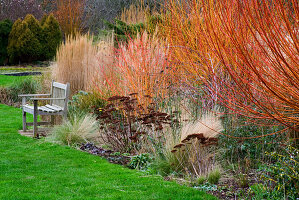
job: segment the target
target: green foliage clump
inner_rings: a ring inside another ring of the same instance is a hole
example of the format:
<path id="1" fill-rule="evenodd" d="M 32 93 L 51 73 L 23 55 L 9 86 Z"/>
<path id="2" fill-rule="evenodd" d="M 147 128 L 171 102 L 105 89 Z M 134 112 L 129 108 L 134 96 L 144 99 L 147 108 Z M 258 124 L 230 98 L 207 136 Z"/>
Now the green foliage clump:
<path id="1" fill-rule="evenodd" d="M 69 104 L 68 107 L 69 113 L 74 113 L 78 114 L 81 113 L 83 114 L 93 112 L 95 109 L 102 108 L 108 103 L 102 98 L 101 98 L 100 94 L 99 94 L 95 92 L 91 92 L 89 93 L 84 91 L 80 91 L 75 95 L 73 95 L 72 100 Z"/>
<path id="2" fill-rule="evenodd" d="M 167 160 L 160 157 L 155 157 L 155 159 L 151 165 L 150 167 L 153 174 L 158 174 L 162 176 L 166 176 L 170 174 L 174 173 L 175 170 L 172 168 L 174 168 L 172 164 Z"/>
<path id="3" fill-rule="evenodd" d="M 10 63 L 25 62 L 30 62 L 40 60 L 44 60 L 53 58 L 56 52 L 56 50 L 62 39 L 62 35 L 58 23 L 55 18 L 51 15 L 47 17 L 43 17 L 42 22 L 43 26 L 40 25 L 42 24 L 31 15 L 27 15 L 23 21 L 19 19 L 15 22 L 9 35 L 8 45 L 7 49 Z"/>
<path id="4" fill-rule="evenodd" d="M 54 14 L 50 14 L 46 19 L 44 22 L 44 17 L 41 22 L 43 33 L 43 41 L 41 42 L 44 47 L 43 50 L 43 55 L 45 59 L 51 59 L 55 56 L 56 52 L 56 51 L 62 40 L 62 33 L 60 29 L 58 21 L 57 21 L 53 15 Z"/>
<path id="5" fill-rule="evenodd" d="M 266 151 L 266 155 L 272 158 L 273 162 L 269 163 L 266 165 L 262 166 L 261 170 L 263 173 L 262 177 L 266 181 L 268 189 L 271 189 L 267 192 L 271 193 L 280 194 L 281 198 L 286 196 L 290 199 L 296 199 L 299 195 L 298 185 L 299 181 L 299 150 L 291 146 L 287 146 L 281 153 L 275 152 L 267 153 Z"/>
<path id="6" fill-rule="evenodd" d="M 7 63 L 8 61 L 7 59 L 8 57 L 7 53 L 8 39 L 9 34 L 11 31 L 13 23 L 9 20 L 2 20 L 4 21 L 0 21 L 0 65 L 3 65 Z"/>
<path id="7" fill-rule="evenodd" d="M 45 14 L 44 14 L 40 21 L 40 26 L 43 26 L 48 18 L 49 15 Z"/>
<path id="8" fill-rule="evenodd" d="M 251 186 L 250 185 L 250 189 L 253 193 L 255 195 L 251 198 L 254 200 L 258 200 L 265 199 L 269 200 L 274 199 L 283 199 L 280 194 L 276 191 L 268 191 L 268 188 L 262 184 L 255 184 Z"/>
<path id="9" fill-rule="evenodd" d="M 115 19 L 115 23 L 114 24 L 107 21 L 105 21 L 105 25 L 107 26 L 108 30 L 113 30 L 115 35 L 116 44 L 121 41 L 128 41 L 129 38 L 133 38 L 137 36 L 137 34 L 141 32 L 145 29 L 145 25 L 142 23 L 135 24 L 131 24 L 129 25 L 122 21 L 117 19 Z M 103 33 L 106 34 L 108 33 L 104 29 Z"/>
<path id="10" fill-rule="evenodd" d="M 30 77 L 31 78 L 26 78 L 22 80 L 20 80 L 14 81 L 14 83 L 8 87 L 9 95 L 14 102 L 17 102 L 21 100 L 18 96 L 18 95 L 23 94 L 33 94 L 38 93 L 38 92 L 41 88 L 41 86 L 38 81 Z"/>
<path id="11" fill-rule="evenodd" d="M 149 32 L 147 33 L 154 34 L 158 25 L 162 23 L 162 19 L 160 15 L 149 15 L 147 16 L 146 25 L 146 30 Z"/>
<path id="12" fill-rule="evenodd" d="M 205 176 L 201 176 L 197 178 L 197 182 L 200 186 L 201 185 L 206 181 L 206 177 Z"/>
<path id="13" fill-rule="evenodd" d="M 221 173 L 219 169 L 217 168 L 215 169 L 208 174 L 208 178 L 207 179 L 210 184 L 218 184 L 219 181 L 221 177 Z"/>
<path id="14" fill-rule="evenodd" d="M 130 163 L 129 162 L 129 167 L 133 169 L 143 170 L 147 170 L 149 166 L 152 161 L 152 159 L 148 153 L 143 153 L 139 155 L 137 155 L 132 157 Z"/>

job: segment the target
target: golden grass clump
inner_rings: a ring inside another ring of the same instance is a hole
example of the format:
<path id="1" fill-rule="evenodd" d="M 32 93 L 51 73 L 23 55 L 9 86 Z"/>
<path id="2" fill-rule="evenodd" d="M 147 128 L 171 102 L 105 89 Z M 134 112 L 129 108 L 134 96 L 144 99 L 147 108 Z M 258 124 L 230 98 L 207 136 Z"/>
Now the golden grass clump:
<path id="1" fill-rule="evenodd" d="M 86 91 L 90 90 L 92 85 L 93 77 L 98 67 L 97 52 L 97 46 L 93 45 L 93 37 L 88 35 L 78 35 L 74 37 L 67 37 L 65 43 L 60 46 L 58 50 L 56 55 L 56 59 L 57 63 L 53 67 L 52 76 L 56 81 L 65 83 L 68 82 L 70 83 L 72 95 L 80 90 L 84 90 Z"/>
<path id="2" fill-rule="evenodd" d="M 70 119 L 66 121 L 61 125 L 55 127 L 52 132 L 50 136 L 46 138 L 46 140 L 52 142 L 66 145 L 71 146 L 76 145 L 80 145 L 81 143 L 90 142 L 94 142 L 99 135 L 99 131 L 98 124 L 97 120 L 90 114 L 86 114 L 88 115 L 73 115 Z"/>
<path id="3" fill-rule="evenodd" d="M 143 3 L 142 2 L 137 5 L 132 4 L 129 8 L 124 8 L 121 13 L 120 20 L 128 24 L 133 24 L 142 23 L 146 22 L 147 16 L 147 9 L 145 8 Z"/>
<path id="4" fill-rule="evenodd" d="M 212 138 L 217 137 L 218 133 L 219 132 L 223 130 L 222 123 L 221 125 L 221 121 L 214 113 L 210 112 L 207 112 L 207 113 L 203 115 L 201 119 L 197 120 L 194 122 L 187 123 L 183 126 L 182 130 L 181 141 L 183 141 L 187 139 L 189 136 L 189 138 L 193 136 L 191 135 L 198 135 L 202 134 L 204 138 Z"/>
<path id="5" fill-rule="evenodd" d="M 190 122 L 183 125 L 180 139 L 179 141 L 177 137 L 172 140 L 177 143 L 173 143 L 172 142 L 173 146 L 167 150 L 174 154 L 177 160 L 177 168 L 183 169 L 187 174 L 196 176 L 197 177 L 204 176 L 214 169 L 216 165 L 215 160 L 215 147 L 218 143 L 218 139 L 216 138 L 223 129 L 221 121 L 218 116 L 210 112 L 208 112 L 203 115 L 201 119 L 197 120 L 194 122 Z M 167 139 L 171 141 L 171 138 Z"/>

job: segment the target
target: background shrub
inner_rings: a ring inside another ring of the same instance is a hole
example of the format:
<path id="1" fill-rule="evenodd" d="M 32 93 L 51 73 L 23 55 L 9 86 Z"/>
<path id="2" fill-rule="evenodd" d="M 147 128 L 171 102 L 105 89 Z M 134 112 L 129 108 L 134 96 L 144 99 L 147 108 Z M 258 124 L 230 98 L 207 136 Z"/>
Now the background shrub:
<path id="1" fill-rule="evenodd" d="M 53 15 L 48 16 L 43 18 L 43 26 L 41 26 L 39 21 L 35 19 L 33 15 L 27 15 L 23 21 L 19 19 L 15 22 L 9 35 L 8 47 L 7 48 L 10 63 L 26 62 L 30 62 L 39 60 L 43 60 L 52 58 L 55 54 L 57 48 L 61 41 L 62 37 L 60 29 L 58 24 Z"/>
<path id="2" fill-rule="evenodd" d="M 41 24 L 43 33 L 41 41 L 41 43 L 43 46 L 43 53 L 42 57 L 47 60 L 48 59 L 52 59 L 55 55 L 58 47 L 61 43 L 62 39 L 62 33 L 59 26 L 58 22 L 52 14 L 48 15 L 50 16 L 46 16 L 41 20 Z"/>
<path id="3" fill-rule="evenodd" d="M 31 62 L 36 60 L 39 58 L 41 50 L 41 46 L 39 41 L 30 29 L 28 25 L 24 20 L 17 28 L 18 34 L 17 32 L 18 37 L 16 38 L 15 49 L 13 50 L 13 54 L 10 54 L 10 60 L 14 62 L 18 61 L 21 62 Z"/>
<path id="4" fill-rule="evenodd" d="M 0 65 L 2 65 L 7 64 L 8 60 L 7 50 L 8 42 L 9 33 L 11 32 L 12 27 L 13 23 L 10 20 L 6 19 L 7 20 L 0 21 Z"/>
<path id="5" fill-rule="evenodd" d="M 9 62 L 12 63 L 16 61 L 21 53 L 20 53 L 18 48 L 17 47 L 17 43 L 19 36 L 20 38 L 21 32 L 25 31 L 25 27 L 22 25 L 22 21 L 23 20 L 19 19 L 15 21 L 12 27 L 12 29 L 9 35 L 7 51 L 9 58 Z"/>

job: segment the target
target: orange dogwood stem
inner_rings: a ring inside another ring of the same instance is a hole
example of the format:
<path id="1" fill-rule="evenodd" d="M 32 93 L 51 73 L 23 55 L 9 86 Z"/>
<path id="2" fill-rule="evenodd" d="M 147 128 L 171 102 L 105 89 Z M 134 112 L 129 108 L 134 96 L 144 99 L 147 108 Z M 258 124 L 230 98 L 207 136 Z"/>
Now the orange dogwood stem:
<path id="1" fill-rule="evenodd" d="M 288 1 L 280 0 L 267 1 L 253 0 L 244 1 L 238 0 L 225 1 L 197 0 L 186 0 L 181 4 L 175 0 L 170 0 L 167 6 L 169 11 L 165 16 L 165 33 L 171 45 L 186 47 L 184 48 L 177 48 L 173 51 L 177 60 L 185 64 L 177 66 L 185 70 L 185 82 L 191 86 L 209 83 L 211 75 L 215 75 L 215 81 L 224 89 L 219 92 L 217 101 L 226 106 L 235 112 L 259 120 L 264 119 L 269 122 L 274 120 L 291 129 L 299 132 L 299 50 L 298 46 L 299 14 L 298 1 L 292 0 Z M 214 74 L 209 71 L 211 67 L 211 60 L 213 60 L 212 64 L 220 63 L 216 66 L 223 67 L 223 74 Z M 228 75 L 230 80 L 225 83 L 222 79 Z M 190 79 L 190 75 L 197 79 Z M 212 90 L 216 90 L 210 86 Z"/>

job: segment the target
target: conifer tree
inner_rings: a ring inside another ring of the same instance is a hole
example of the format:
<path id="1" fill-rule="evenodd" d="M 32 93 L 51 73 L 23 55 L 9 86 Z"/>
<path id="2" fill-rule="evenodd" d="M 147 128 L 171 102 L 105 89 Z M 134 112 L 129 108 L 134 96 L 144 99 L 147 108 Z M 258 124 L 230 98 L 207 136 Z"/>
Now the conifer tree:
<path id="1" fill-rule="evenodd" d="M 45 13 L 40 21 L 41 28 L 43 26 L 48 17 L 47 13 L 46 15 Z"/>
<path id="2" fill-rule="evenodd" d="M 31 62 L 39 58 L 41 46 L 39 41 L 35 34 L 30 30 L 28 25 L 26 21 L 17 20 L 14 24 L 11 32 L 9 36 L 8 48 L 7 49 L 9 57 L 9 61 L 12 63 L 21 62 Z"/>
<path id="3" fill-rule="evenodd" d="M 20 54 L 20 53 L 16 47 L 17 41 L 20 35 L 21 31 L 24 31 L 24 27 L 22 25 L 22 20 L 19 18 L 20 19 L 16 20 L 12 27 L 12 29 L 9 35 L 7 51 L 9 58 L 9 62 L 11 63 L 15 63 L 17 60 Z"/>
<path id="4" fill-rule="evenodd" d="M 28 14 L 23 21 L 27 23 L 28 27 L 33 35 L 38 41 L 37 46 L 35 48 L 37 52 L 35 52 L 36 58 L 34 58 L 38 60 L 42 57 L 43 50 L 43 46 L 42 48 L 41 42 L 43 37 L 42 29 L 39 22 L 33 15 L 29 14 Z"/>
<path id="5" fill-rule="evenodd" d="M 42 42 L 44 50 L 43 50 L 45 58 L 47 59 L 51 59 L 55 56 L 57 48 L 61 42 L 62 40 L 62 33 L 60 29 L 58 21 L 57 21 L 53 15 L 52 13 L 51 15 L 49 15 L 43 24 L 43 28 L 44 42 Z"/>
<path id="6" fill-rule="evenodd" d="M 8 58 L 7 52 L 8 40 L 9 34 L 11 31 L 13 23 L 9 20 L 4 20 L 0 22 L 0 65 L 7 64 L 7 56 Z"/>

